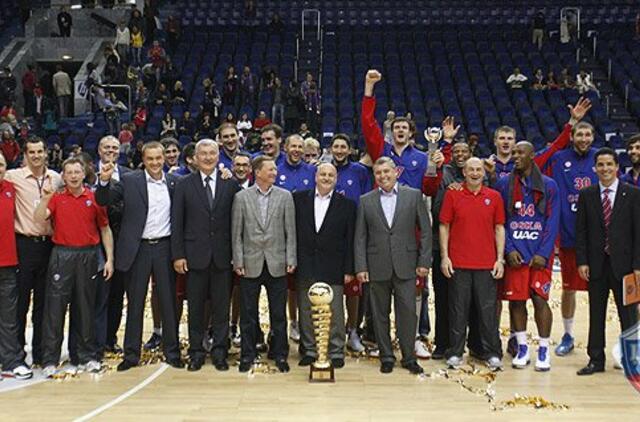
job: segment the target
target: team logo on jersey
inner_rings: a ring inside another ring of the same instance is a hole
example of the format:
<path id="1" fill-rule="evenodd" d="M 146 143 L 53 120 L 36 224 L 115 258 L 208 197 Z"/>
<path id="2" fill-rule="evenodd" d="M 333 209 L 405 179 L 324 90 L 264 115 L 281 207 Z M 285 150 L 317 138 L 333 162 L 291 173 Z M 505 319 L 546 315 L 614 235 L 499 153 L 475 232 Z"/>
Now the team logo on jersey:
<path id="1" fill-rule="evenodd" d="M 572 165 L 573 164 L 569 161 L 566 161 L 564 164 L 565 167 L 570 168 Z"/>
<path id="2" fill-rule="evenodd" d="M 7 198 L 11 198 L 12 197 L 12 193 L 10 192 L 5 192 L 5 194 Z"/>
<path id="3" fill-rule="evenodd" d="M 54 281 L 59 281 L 61 277 L 59 274 L 54 274 L 53 277 Z"/>
<path id="4" fill-rule="evenodd" d="M 87 207 L 91 207 L 92 203 L 92 201 L 90 200 L 86 200 L 85 203 Z"/>
<path id="5" fill-rule="evenodd" d="M 622 354 L 622 364 L 625 376 L 634 388 L 640 393 L 640 322 L 626 330 L 621 334 L 620 339 Z"/>
<path id="6" fill-rule="evenodd" d="M 485 198 L 487 199 L 484 199 L 484 202 L 486 206 L 490 205 L 491 204 L 491 200 L 489 198 Z"/>
<path id="7" fill-rule="evenodd" d="M 539 237 L 539 232 L 522 230 L 517 230 L 513 232 L 513 238 L 516 240 L 537 240 Z"/>
<path id="8" fill-rule="evenodd" d="M 303 182 L 304 185 L 308 185 L 309 183 L 308 179 L 304 179 Z"/>
<path id="9" fill-rule="evenodd" d="M 417 166 L 417 162 L 416 160 L 412 160 L 411 163 L 413 167 L 416 167 Z"/>
<path id="10" fill-rule="evenodd" d="M 522 208 L 522 203 L 521 201 L 517 201 L 514 205 L 515 209 L 519 209 Z"/>
<path id="11" fill-rule="evenodd" d="M 286 175 L 282 174 L 284 175 L 280 175 L 280 179 L 281 181 L 285 181 L 286 179 Z"/>
<path id="12" fill-rule="evenodd" d="M 353 183 L 354 182 L 350 179 L 349 180 L 348 178 L 347 183 L 350 187 Z"/>

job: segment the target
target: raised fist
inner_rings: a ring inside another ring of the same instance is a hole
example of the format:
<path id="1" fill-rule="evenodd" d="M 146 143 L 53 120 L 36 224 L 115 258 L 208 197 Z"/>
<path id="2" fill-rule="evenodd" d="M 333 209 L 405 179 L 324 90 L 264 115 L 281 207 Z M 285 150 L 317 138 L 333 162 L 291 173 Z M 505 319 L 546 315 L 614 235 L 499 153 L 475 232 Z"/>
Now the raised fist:
<path id="1" fill-rule="evenodd" d="M 101 181 L 105 182 L 109 182 L 111 179 L 115 169 L 115 164 L 110 162 L 111 163 L 104 164 L 101 169 L 99 177 Z"/>
<path id="2" fill-rule="evenodd" d="M 374 84 L 380 81 L 382 77 L 381 73 L 376 70 L 372 69 L 367 72 L 366 77 L 366 83 Z"/>

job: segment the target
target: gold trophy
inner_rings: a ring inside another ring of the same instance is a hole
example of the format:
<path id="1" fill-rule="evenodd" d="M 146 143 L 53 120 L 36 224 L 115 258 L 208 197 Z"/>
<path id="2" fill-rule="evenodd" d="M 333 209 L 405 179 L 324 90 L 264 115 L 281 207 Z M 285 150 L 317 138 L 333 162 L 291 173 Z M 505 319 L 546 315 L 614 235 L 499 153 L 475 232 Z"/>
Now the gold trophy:
<path id="1" fill-rule="evenodd" d="M 428 164 L 426 172 L 426 176 L 433 177 L 437 176 L 437 168 L 436 164 L 432 160 L 433 155 L 438 149 L 438 143 L 443 136 L 443 132 L 441 128 L 435 127 L 429 127 L 424 131 L 424 135 L 428 145 Z"/>
<path id="2" fill-rule="evenodd" d="M 330 304 L 333 298 L 333 290 L 329 284 L 322 282 L 316 282 L 310 288 L 308 292 L 308 297 L 311 303 L 311 312 L 318 355 L 317 361 L 310 366 L 309 382 L 335 382 L 334 373 L 334 369 L 328 357 L 328 349 L 332 314 Z"/>

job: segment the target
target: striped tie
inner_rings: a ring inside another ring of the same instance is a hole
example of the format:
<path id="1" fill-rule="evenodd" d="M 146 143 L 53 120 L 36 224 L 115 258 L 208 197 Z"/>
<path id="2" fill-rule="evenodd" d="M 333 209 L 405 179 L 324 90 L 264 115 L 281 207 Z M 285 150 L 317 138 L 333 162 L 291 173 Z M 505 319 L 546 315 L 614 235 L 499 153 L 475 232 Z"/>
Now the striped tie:
<path id="1" fill-rule="evenodd" d="M 609 227 L 611 219 L 612 211 L 612 204 L 609 195 L 612 191 L 611 189 L 607 188 L 603 191 L 602 201 L 603 215 L 604 219 L 605 233 L 605 246 L 604 251 L 608 256 L 610 252 L 609 237 Z"/>

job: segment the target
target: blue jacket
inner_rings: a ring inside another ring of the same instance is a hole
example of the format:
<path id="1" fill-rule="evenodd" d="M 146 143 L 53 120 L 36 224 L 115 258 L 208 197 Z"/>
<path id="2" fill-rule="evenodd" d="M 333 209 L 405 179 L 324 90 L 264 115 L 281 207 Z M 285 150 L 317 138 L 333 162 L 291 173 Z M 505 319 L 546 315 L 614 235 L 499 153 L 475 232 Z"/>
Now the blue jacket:
<path id="1" fill-rule="evenodd" d="M 288 163 L 286 159 L 276 167 L 278 172 L 275 184 L 279 187 L 292 192 L 311 189 L 315 189 L 315 179 L 316 167 L 303 161 L 294 166 Z"/>
<path id="2" fill-rule="evenodd" d="M 341 166 L 337 166 L 337 181 L 335 190 L 354 202 L 358 205 L 359 203 L 360 196 L 368 192 L 372 189 L 372 181 L 368 169 L 360 163 L 349 162 L 346 164 Z"/>

